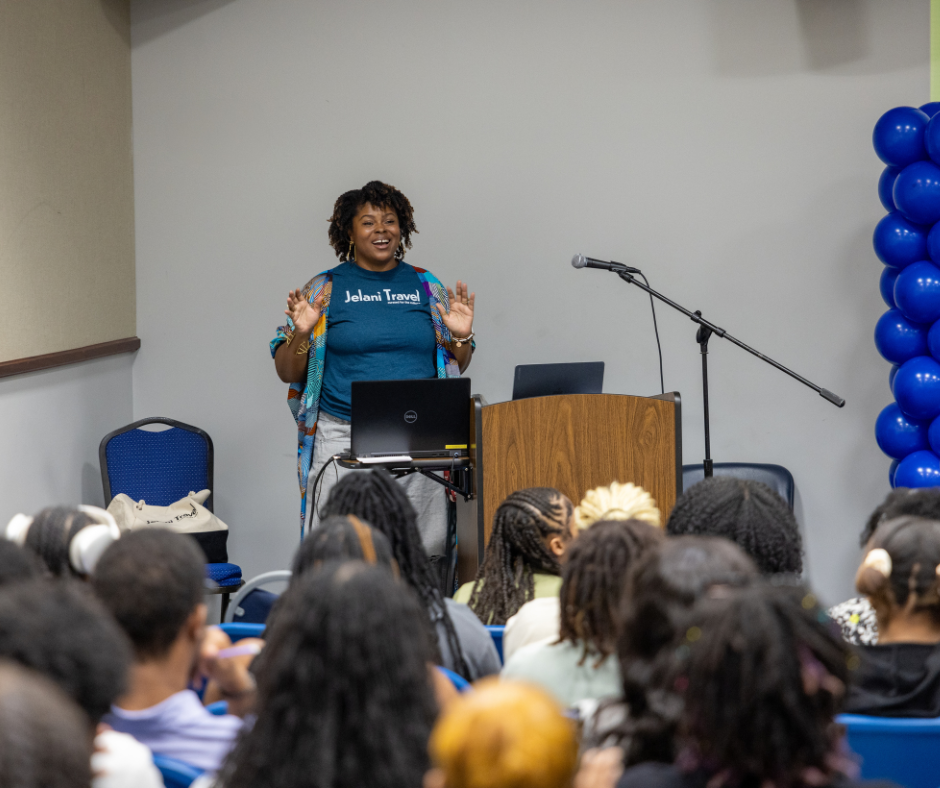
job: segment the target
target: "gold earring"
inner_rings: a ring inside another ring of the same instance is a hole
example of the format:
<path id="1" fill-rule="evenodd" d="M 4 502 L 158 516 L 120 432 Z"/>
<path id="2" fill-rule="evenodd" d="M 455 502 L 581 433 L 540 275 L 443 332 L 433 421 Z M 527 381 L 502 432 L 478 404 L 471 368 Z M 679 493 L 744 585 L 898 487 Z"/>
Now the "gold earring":
<path id="1" fill-rule="evenodd" d="M 351 239 L 350 243 L 349 248 L 347 255 L 347 260 L 354 260 L 354 243 Z"/>

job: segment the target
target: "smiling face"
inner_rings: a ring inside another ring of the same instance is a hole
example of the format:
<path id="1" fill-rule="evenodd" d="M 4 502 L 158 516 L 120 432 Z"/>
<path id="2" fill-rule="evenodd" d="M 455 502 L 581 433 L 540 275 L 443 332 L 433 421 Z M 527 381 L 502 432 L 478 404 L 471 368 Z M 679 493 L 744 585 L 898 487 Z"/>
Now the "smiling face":
<path id="1" fill-rule="evenodd" d="M 354 258 L 356 264 L 363 268 L 379 271 L 391 270 L 397 263 L 395 256 L 401 241 L 401 233 L 398 216 L 391 207 L 376 207 L 369 202 L 359 208 L 353 220 L 350 238 L 355 248 Z"/>

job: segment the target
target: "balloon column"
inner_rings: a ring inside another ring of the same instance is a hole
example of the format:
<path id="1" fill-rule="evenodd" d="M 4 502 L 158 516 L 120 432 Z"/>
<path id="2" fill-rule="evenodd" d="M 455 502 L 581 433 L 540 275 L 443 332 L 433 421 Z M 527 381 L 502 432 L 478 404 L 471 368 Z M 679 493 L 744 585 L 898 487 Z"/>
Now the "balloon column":
<path id="1" fill-rule="evenodd" d="M 875 228 L 873 242 L 876 255 L 885 265 L 880 282 L 881 295 L 889 308 L 876 323 L 875 343 L 882 356 L 892 364 L 888 382 L 895 399 L 877 417 L 875 432 L 879 447 L 893 459 L 889 473 L 892 487 L 940 486 L 940 101 L 919 107 L 897 107 L 886 112 L 875 125 L 873 141 L 877 155 L 887 166 L 879 179 L 878 194 L 888 213 Z"/>

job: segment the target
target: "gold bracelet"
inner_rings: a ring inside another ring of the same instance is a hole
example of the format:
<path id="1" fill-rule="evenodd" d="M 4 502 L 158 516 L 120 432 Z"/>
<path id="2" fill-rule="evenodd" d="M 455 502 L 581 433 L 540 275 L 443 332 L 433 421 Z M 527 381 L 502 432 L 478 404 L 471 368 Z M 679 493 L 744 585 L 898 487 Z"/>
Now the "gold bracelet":
<path id="1" fill-rule="evenodd" d="M 290 345 L 294 337 L 294 333 L 293 330 L 287 330 L 283 333 L 286 339 L 286 345 Z"/>
<path id="2" fill-rule="evenodd" d="M 297 355 L 302 355 L 307 354 L 311 347 L 311 343 L 308 339 L 300 345 L 296 352 Z"/>
<path id="3" fill-rule="evenodd" d="M 458 348 L 462 346 L 465 343 L 469 343 L 474 337 L 476 333 L 472 332 L 466 337 L 460 338 L 451 336 L 452 338 Z"/>

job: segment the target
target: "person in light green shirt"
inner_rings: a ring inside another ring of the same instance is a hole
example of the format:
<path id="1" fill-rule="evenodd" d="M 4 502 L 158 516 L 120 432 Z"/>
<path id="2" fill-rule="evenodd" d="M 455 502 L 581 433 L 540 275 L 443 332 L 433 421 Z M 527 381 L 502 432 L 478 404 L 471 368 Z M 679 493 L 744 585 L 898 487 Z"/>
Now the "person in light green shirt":
<path id="1" fill-rule="evenodd" d="M 617 654 L 617 613 L 631 565 L 641 556 L 664 539 L 661 529 L 640 521 L 602 521 L 591 526 L 579 536 L 570 549 L 564 569 L 560 598 L 560 630 L 558 638 L 550 638 L 521 647 L 507 660 L 500 677 L 530 681 L 550 691 L 566 708 L 582 701 L 621 696 L 623 692 Z"/>
<path id="2" fill-rule="evenodd" d="M 519 490 L 509 495 L 497 509 L 489 542 L 475 580 L 462 586 L 454 596 L 455 601 L 466 603 L 485 624 L 502 625 L 525 603 L 537 597 L 557 596 L 561 587 L 561 561 L 575 534 L 574 508 L 568 497 L 553 488 L 538 487 Z"/>

